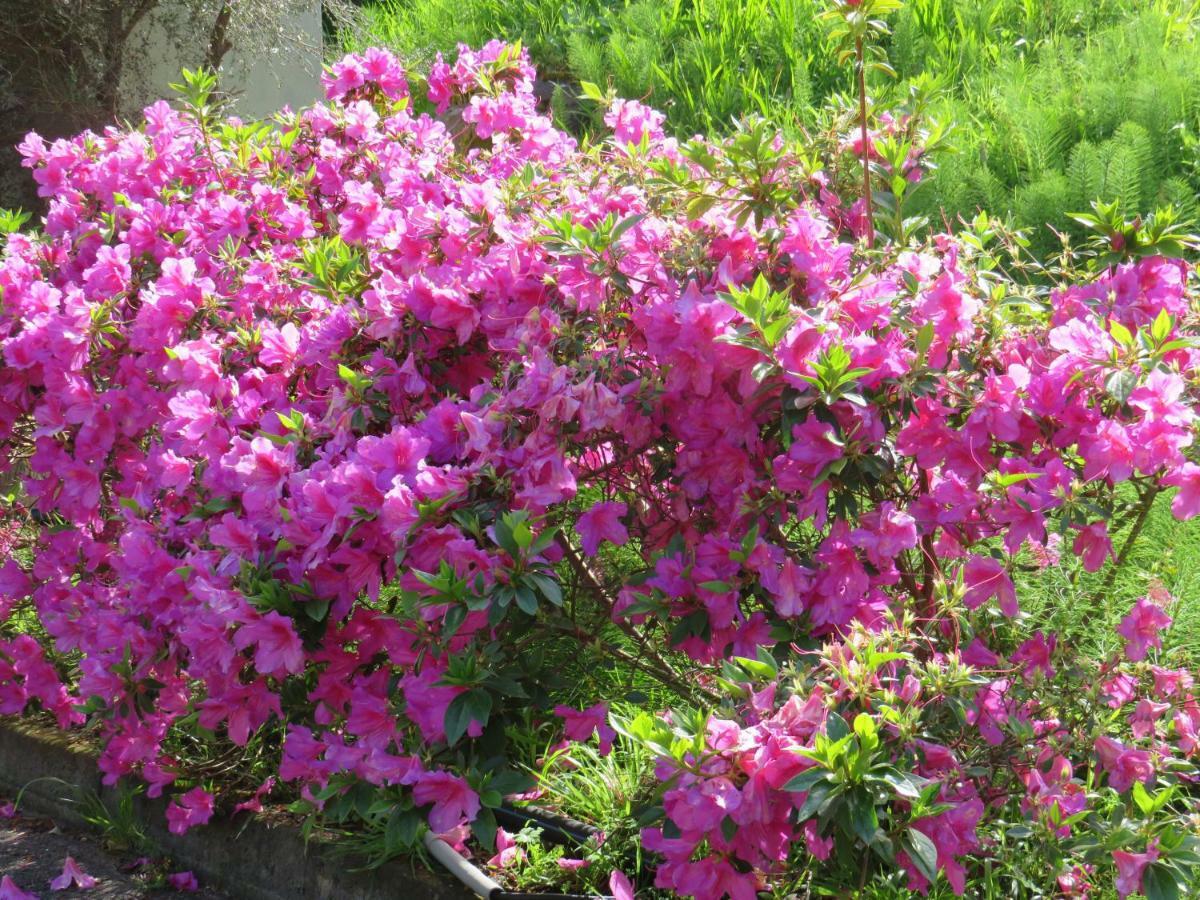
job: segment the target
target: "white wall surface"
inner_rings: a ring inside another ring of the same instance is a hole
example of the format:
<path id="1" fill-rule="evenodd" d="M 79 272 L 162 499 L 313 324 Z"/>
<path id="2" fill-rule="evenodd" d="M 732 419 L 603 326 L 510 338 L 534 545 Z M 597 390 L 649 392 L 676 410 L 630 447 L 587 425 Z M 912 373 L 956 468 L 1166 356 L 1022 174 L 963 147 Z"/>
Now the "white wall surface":
<path id="1" fill-rule="evenodd" d="M 281 28 L 285 35 L 267 50 L 249 51 L 238 45 L 236 32 L 232 49 L 224 57 L 221 69 L 221 89 L 233 96 L 232 112 L 246 119 L 267 117 L 285 106 L 297 108 L 311 103 L 320 97 L 322 25 L 320 0 L 310 0 L 303 11 L 287 19 Z M 122 113 L 133 118 L 152 101 L 172 95 L 168 85 L 180 81 L 180 69 L 200 66 L 206 54 L 213 16 L 210 12 L 200 19 L 190 12 L 191 7 L 177 0 L 163 0 L 163 4 L 140 22 L 129 39 L 129 51 L 121 82 Z"/>

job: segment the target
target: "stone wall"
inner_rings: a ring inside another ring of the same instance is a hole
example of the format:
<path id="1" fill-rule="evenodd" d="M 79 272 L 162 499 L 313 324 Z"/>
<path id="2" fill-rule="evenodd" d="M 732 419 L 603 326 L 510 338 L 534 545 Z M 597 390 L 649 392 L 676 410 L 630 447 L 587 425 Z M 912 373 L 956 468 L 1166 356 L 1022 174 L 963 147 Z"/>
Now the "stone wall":
<path id="1" fill-rule="evenodd" d="M 74 134 L 85 128 L 99 129 L 119 117 L 135 121 L 146 104 L 170 94 L 169 85 L 178 81 L 180 68 L 202 66 L 208 54 L 218 0 L 27 0 L 0 0 L 0 207 L 40 208 L 35 188 L 13 148 L 30 129 L 49 139 Z M 234 98 L 233 112 L 245 118 L 264 118 L 287 104 L 297 108 L 318 97 L 322 46 L 322 0 L 287 0 L 292 11 L 257 34 L 242 28 L 231 32 L 231 46 L 221 59 L 222 88 Z M 104 9 L 125 4 L 121 14 L 132 20 L 129 11 L 145 3 L 149 11 L 136 19 L 124 42 L 116 91 L 106 90 L 106 44 L 83 37 L 104 34 Z M 269 9 L 285 8 L 283 0 L 276 5 L 260 0 Z"/>

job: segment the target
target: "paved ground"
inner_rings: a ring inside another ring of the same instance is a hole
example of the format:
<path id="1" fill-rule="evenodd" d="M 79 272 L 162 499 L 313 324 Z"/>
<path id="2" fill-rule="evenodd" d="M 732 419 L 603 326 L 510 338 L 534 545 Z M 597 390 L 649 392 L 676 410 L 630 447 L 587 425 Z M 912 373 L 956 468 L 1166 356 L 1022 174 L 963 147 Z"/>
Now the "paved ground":
<path id="1" fill-rule="evenodd" d="M 168 888 L 151 889 L 150 883 L 163 872 L 175 872 L 176 868 L 145 867 L 132 871 L 125 871 L 134 859 L 134 854 L 122 855 L 109 852 L 90 834 L 58 827 L 48 819 L 19 817 L 15 819 L 0 819 L 0 876 L 7 875 L 22 889 L 40 897 L 86 896 L 90 900 L 142 900 L 146 898 L 175 898 L 190 897 L 199 900 L 226 900 L 227 895 L 202 886 L 199 892 L 182 894 Z M 64 892 L 50 892 L 50 881 L 62 874 L 64 859 L 72 856 L 84 871 L 97 879 L 97 884 L 85 893 L 74 889 Z"/>

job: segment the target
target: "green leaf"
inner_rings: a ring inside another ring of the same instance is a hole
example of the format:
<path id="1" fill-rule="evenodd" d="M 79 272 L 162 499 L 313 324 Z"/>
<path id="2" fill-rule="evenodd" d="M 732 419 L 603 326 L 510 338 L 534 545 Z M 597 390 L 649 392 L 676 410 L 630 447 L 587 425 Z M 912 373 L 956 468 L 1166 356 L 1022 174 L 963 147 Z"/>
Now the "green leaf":
<path id="1" fill-rule="evenodd" d="M 1122 404 L 1127 402 L 1137 384 L 1137 374 L 1127 370 L 1122 370 L 1111 373 L 1105 383 L 1105 388 L 1108 394 Z"/>
<path id="2" fill-rule="evenodd" d="M 1164 307 L 1159 313 L 1155 319 L 1151 327 L 1151 336 L 1156 342 L 1161 343 L 1171 332 L 1174 326 L 1174 321 L 1172 316 Z"/>
<path id="3" fill-rule="evenodd" d="M 628 230 L 646 218 L 646 214 L 636 214 L 625 218 L 614 227 L 611 233 L 611 242 L 614 243 Z"/>
<path id="4" fill-rule="evenodd" d="M 835 712 L 829 714 L 826 725 L 826 732 L 830 739 L 837 741 L 849 735 L 851 732 L 850 726 L 840 714 Z"/>
<path id="5" fill-rule="evenodd" d="M 472 834 L 486 850 L 490 852 L 494 851 L 497 826 L 495 816 L 491 808 L 483 805 L 471 826 Z"/>
<path id="6" fill-rule="evenodd" d="M 698 219 L 705 213 L 715 205 L 717 198 L 713 196 L 703 195 L 697 195 L 690 199 L 686 205 L 686 213 L 689 219 Z"/>
<path id="7" fill-rule="evenodd" d="M 721 823 L 721 832 L 726 841 L 732 841 L 736 835 L 738 830 L 738 825 L 730 816 L 725 816 Z"/>
<path id="8" fill-rule="evenodd" d="M 914 828 L 908 828 L 902 840 L 902 844 L 914 864 L 923 876 L 932 883 L 937 879 L 937 850 L 932 840 L 922 832 Z"/>
<path id="9" fill-rule="evenodd" d="M 395 808 L 386 823 L 384 836 L 385 846 L 390 853 L 397 853 L 409 849 L 415 844 L 417 832 L 421 821 L 420 815 L 413 810 L 407 810 Z"/>
<path id="10" fill-rule="evenodd" d="M 457 695 L 447 707 L 444 725 L 448 745 L 452 746 L 458 742 L 466 732 L 471 722 L 477 722 L 482 726 L 486 725 L 492 708 L 492 697 L 486 690 L 474 689 Z"/>
<path id="11" fill-rule="evenodd" d="M 921 795 L 921 779 L 910 773 L 903 773 L 892 767 L 884 767 L 873 771 L 873 776 L 887 784 L 898 795 L 909 800 L 917 800 Z"/>
<path id="12" fill-rule="evenodd" d="M 322 622 L 326 617 L 330 608 L 330 601 L 326 600 L 322 601 L 315 600 L 311 600 L 302 604 L 305 613 L 308 618 L 315 622 Z"/>
<path id="13" fill-rule="evenodd" d="M 875 839 L 875 835 L 879 828 L 878 814 L 873 801 L 867 791 L 863 788 L 856 788 L 846 795 L 851 829 L 865 844 L 869 844 Z"/>
<path id="14" fill-rule="evenodd" d="M 855 718 L 853 724 L 853 729 L 855 733 L 861 740 L 870 741 L 876 738 L 877 732 L 877 727 L 872 717 L 866 713 L 859 713 Z"/>
<path id="15" fill-rule="evenodd" d="M 587 81 L 580 81 L 580 88 L 582 91 L 582 97 L 588 99 L 598 102 L 603 102 L 605 97 L 599 86 L 594 83 Z"/>
<path id="16" fill-rule="evenodd" d="M 813 767 L 794 777 L 784 784 L 782 790 L 790 792 L 799 792 L 808 791 L 818 782 L 827 778 L 827 771 L 819 767 Z"/>
<path id="17" fill-rule="evenodd" d="M 504 796 L 526 792 L 533 789 L 536 783 L 533 777 L 524 773 L 512 771 L 507 771 L 493 776 L 488 785 L 490 789 L 499 793 Z"/>
<path id="18" fill-rule="evenodd" d="M 797 812 L 797 822 L 803 822 L 815 815 L 834 790 L 834 785 L 827 780 L 822 780 L 813 785 L 809 791 L 803 803 Z"/>
<path id="19" fill-rule="evenodd" d="M 519 548 L 515 540 L 509 518 L 508 516 L 503 516 L 495 522 L 493 528 L 496 540 L 499 546 L 515 559 L 519 556 Z"/>
<path id="20" fill-rule="evenodd" d="M 530 616 L 536 616 L 538 609 L 538 604 L 536 596 L 531 589 L 524 584 L 520 584 L 516 588 L 515 592 L 517 605 L 520 610 Z"/>
<path id="21" fill-rule="evenodd" d="M 480 803 L 486 807 L 493 808 L 497 808 L 501 806 L 503 802 L 503 797 L 499 792 L 494 789 L 489 788 L 479 794 Z"/>
<path id="22" fill-rule="evenodd" d="M 1132 791 L 1132 797 L 1143 815 L 1149 815 L 1153 812 L 1155 804 L 1153 799 L 1148 793 L 1143 783 L 1139 781 L 1135 781 Z"/>
<path id="23" fill-rule="evenodd" d="M 1133 336 L 1129 329 L 1121 323 L 1115 320 L 1111 320 L 1109 327 L 1110 333 L 1115 341 L 1119 344 L 1125 347 L 1131 347 L 1134 342 Z"/>
<path id="24" fill-rule="evenodd" d="M 540 593 L 553 605 L 561 607 L 563 604 L 563 597 L 561 588 L 557 581 L 546 575 L 535 573 L 531 573 L 528 577 L 538 588 Z"/>
<path id="25" fill-rule="evenodd" d="M 996 484 L 1001 487 L 1006 488 L 1022 482 L 1042 477 L 1042 472 L 1017 472 L 1015 473 L 996 474 L 995 479 Z"/>
<path id="26" fill-rule="evenodd" d="M 1144 872 L 1142 879 L 1142 890 L 1147 900 L 1179 900 L 1181 894 L 1178 882 L 1171 869 L 1159 863 L 1151 864 Z"/>

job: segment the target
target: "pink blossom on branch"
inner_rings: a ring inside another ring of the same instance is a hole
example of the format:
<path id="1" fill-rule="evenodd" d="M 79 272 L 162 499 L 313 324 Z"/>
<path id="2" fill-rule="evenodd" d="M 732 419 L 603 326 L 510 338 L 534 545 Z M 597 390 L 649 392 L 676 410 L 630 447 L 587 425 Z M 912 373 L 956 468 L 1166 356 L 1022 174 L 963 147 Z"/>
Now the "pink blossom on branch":
<path id="1" fill-rule="evenodd" d="M 1138 661 L 1145 658 L 1150 647 L 1161 648 L 1161 631 L 1172 623 L 1172 619 L 1156 604 L 1148 598 L 1140 598 L 1129 613 L 1123 618 L 1118 626 L 1117 633 L 1126 639 L 1126 655 L 1132 661 Z"/>

